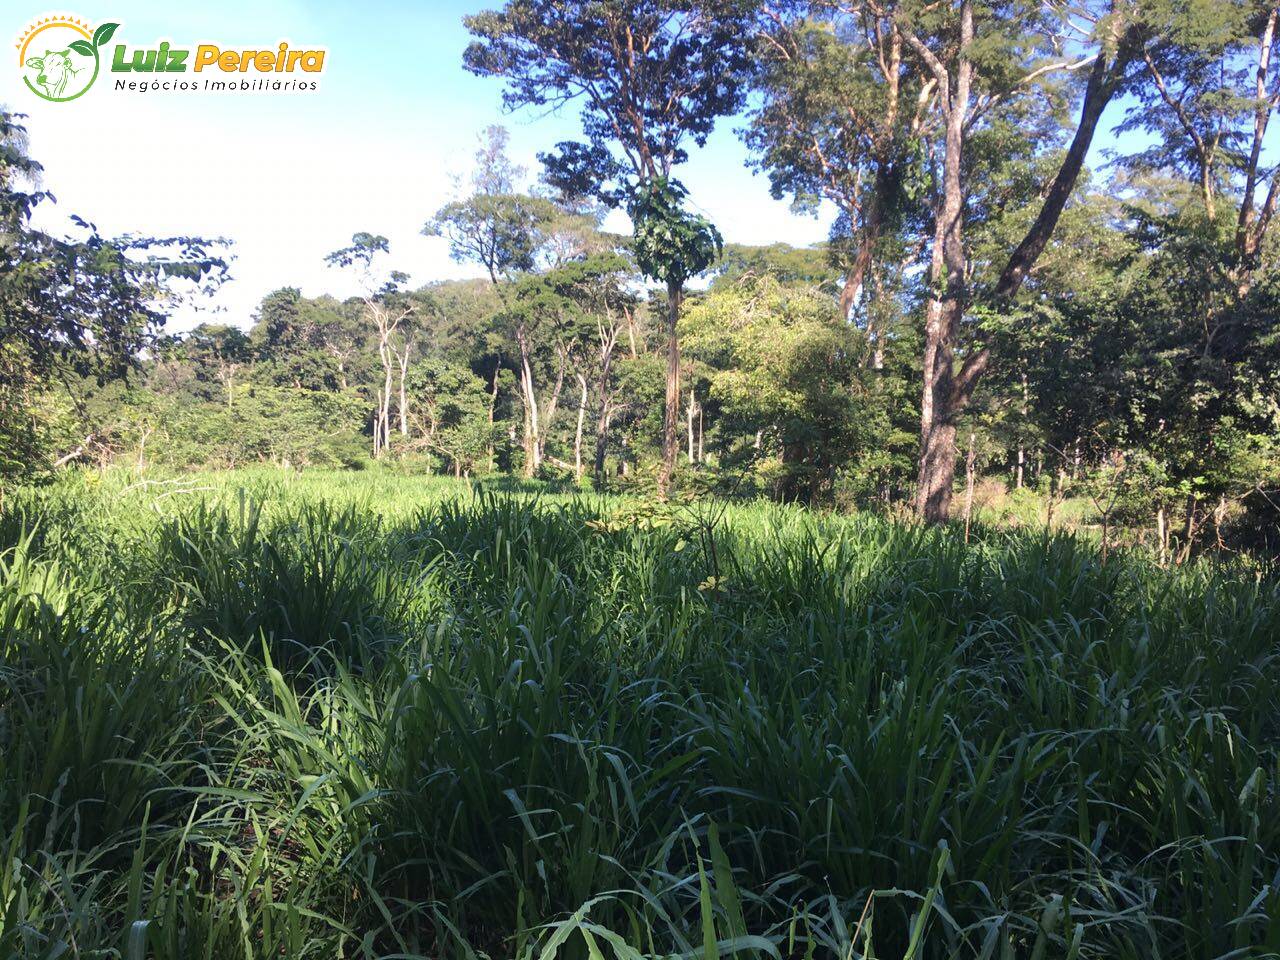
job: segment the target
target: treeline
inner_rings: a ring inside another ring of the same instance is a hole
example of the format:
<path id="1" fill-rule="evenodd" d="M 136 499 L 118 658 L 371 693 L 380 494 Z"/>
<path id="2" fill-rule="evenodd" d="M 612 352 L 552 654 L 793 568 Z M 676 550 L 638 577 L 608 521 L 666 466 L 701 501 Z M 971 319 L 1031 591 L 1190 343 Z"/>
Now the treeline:
<path id="1" fill-rule="evenodd" d="M 930 522 L 969 514 L 992 490 L 1035 490 L 1047 519 L 1068 498 L 1109 544 L 1117 530 L 1141 530 L 1170 558 L 1186 557 L 1198 544 L 1260 545 L 1274 532 L 1280 484 L 1280 309 L 1274 216 L 1280 197 L 1280 168 L 1267 132 L 1280 98 L 1275 5 L 1251 0 L 1199 5 L 1147 0 L 1002 4 L 661 2 L 515 0 L 470 18 L 466 69 L 502 80 L 508 107 L 580 104 L 584 137 L 544 153 L 537 181 L 509 161 L 502 129 L 486 130 L 468 188 L 423 224 L 484 279 L 418 287 L 383 267 L 388 240 L 361 232 L 327 261 L 358 279 L 363 295 L 344 302 L 276 290 L 249 322 L 130 344 L 136 370 L 125 382 L 85 373 L 28 393 L 29 422 L 50 462 L 123 458 L 175 464 L 358 464 L 374 459 L 471 476 L 496 470 L 658 490 L 709 488 L 809 502 L 910 508 Z M 722 117 L 747 116 L 743 137 L 775 196 L 836 215 L 829 242 L 812 249 L 725 247 L 713 224 L 697 214 L 673 173 Z M 1108 124 L 1124 135 L 1091 172 L 1084 161 Z M 600 229 L 610 209 L 626 208 L 633 233 L 618 237 Z"/>

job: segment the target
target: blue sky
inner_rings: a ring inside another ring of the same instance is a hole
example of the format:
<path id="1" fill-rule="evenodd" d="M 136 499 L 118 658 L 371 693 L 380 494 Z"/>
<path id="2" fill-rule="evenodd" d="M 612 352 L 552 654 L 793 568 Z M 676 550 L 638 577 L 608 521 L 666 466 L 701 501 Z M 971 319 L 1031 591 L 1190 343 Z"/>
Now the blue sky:
<path id="1" fill-rule="evenodd" d="M 390 238 L 394 266 L 409 273 L 415 284 L 476 273 L 450 260 L 443 240 L 420 237 L 422 223 L 456 192 L 455 179 L 467 173 L 479 131 L 497 121 L 511 129 L 513 157 L 536 172 L 535 153 L 577 132 L 577 115 L 505 115 L 500 106 L 501 83 L 473 76 L 460 67 L 468 37 L 460 18 L 487 5 L 452 1 L 424 4 L 227 0 L 214 4 L 82 0 L 70 12 L 91 23 L 121 22 L 114 41 L 145 49 L 166 38 L 183 47 L 209 41 L 227 47 L 325 47 L 329 51 L 319 92 L 289 95 L 140 93 L 113 90 L 103 77 L 88 95 L 68 103 L 43 102 L 23 87 L 15 61 L 0 73 L 0 102 L 28 115 L 32 154 L 46 167 L 45 184 L 60 201 L 39 214 L 43 226 L 57 228 L 74 211 L 110 233 L 226 235 L 235 241 L 234 279 L 216 297 L 217 319 L 247 325 L 261 296 L 280 285 L 300 286 L 306 294 L 355 292 L 349 281 L 323 266 L 322 257 L 362 229 Z M 679 173 L 694 201 L 732 242 L 809 244 L 825 237 L 830 219 L 794 215 L 787 204 L 770 199 L 766 180 L 745 168 L 747 155 L 736 133 L 742 119 L 723 120 L 710 141 Z M 9 3 L 4 18 L 13 39 L 47 9 Z M 179 329 L 209 318 L 184 314 L 174 324 Z"/>

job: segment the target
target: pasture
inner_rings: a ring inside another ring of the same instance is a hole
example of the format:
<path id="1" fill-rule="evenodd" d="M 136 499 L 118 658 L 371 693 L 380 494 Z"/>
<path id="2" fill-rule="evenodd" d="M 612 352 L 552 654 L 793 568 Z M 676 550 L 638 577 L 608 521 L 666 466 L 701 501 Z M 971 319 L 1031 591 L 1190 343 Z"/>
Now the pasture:
<path id="1" fill-rule="evenodd" d="M 1064 534 L 980 530 L 968 546 L 956 531 L 760 504 L 655 507 L 636 500 L 479 487 L 437 477 L 262 470 L 141 484 L 124 472 L 86 473 L 8 495 L 0 521 L 0 956 L 28 958 L 528 957 L 1021 958 L 1262 957 L 1280 952 L 1280 585 L 1258 570 L 1205 562 L 1167 571 L 1132 553 L 1101 560 L 1090 543 Z"/>

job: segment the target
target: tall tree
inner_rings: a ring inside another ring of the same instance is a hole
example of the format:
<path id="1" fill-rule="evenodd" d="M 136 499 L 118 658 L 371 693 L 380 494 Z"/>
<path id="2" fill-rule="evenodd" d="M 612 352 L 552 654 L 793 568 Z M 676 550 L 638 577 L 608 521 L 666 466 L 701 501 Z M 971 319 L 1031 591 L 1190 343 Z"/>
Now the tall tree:
<path id="1" fill-rule="evenodd" d="M 524 176 L 524 169 L 512 163 L 506 153 L 508 137 L 504 127 L 490 126 L 483 135 L 472 178 L 472 195 L 446 204 L 423 226 L 423 234 L 447 239 L 453 259 L 482 266 L 502 306 L 499 326 L 511 326 L 517 349 L 516 373 L 524 419 L 525 474 L 531 476 L 540 463 L 539 413 L 528 311 L 516 308 L 507 292 L 510 280 L 534 269 L 552 234 L 552 225 L 563 220 L 563 211 L 550 199 L 519 192 L 519 182 Z M 492 379 L 496 396 L 498 372 L 495 366 Z"/>
<path id="2" fill-rule="evenodd" d="M 1241 296 L 1246 294 L 1280 198 L 1280 170 L 1268 155 L 1267 135 L 1273 115 L 1280 104 L 1280 73 L 1275 50 L 1280 40 L 1280 7 L 1269 0 L 1223 0 L 1210 4 L 1151 0 L 1149 19 L 1160 21 L 1161 29 L 1142 46 L 1142 83 L 1134 84 L 1134 103 L 1120 131 L 1140 130 L 1153 138 L 1150 147 L 1120 159 L 1130 169 L 1172 174 L 1187 178 L 1198 190 L 1205 218 L 1212 224 L 1224 220 L 1224 251 L 1231 259 L 1230 271 Z"/>
<path id="3" fill-rule="evenodd" d="M 678 328 L 683 289 L 687 280 L 710 267 L 723 251 L 723 241 L 718 231 L 707 219 L 683 210 L 684 189 L 675 181 L 662 177 L 646 182 L 637 190 L 629 208 L 636 234 L 635 251 L 637 263 L 646 275 L 665 282 L 667 294 L 667 357 L 662 458 L 658 487 L 660 496 L 667 496 L 673 476 L 679 443 L 680 359 Z"/>
<path id="4" fill-rule="evenodd" d="M 743 41 L 753 5 L 737 0 L 511 0 L 501 9 L 464 18 L 475 39 L 464 54 L 464 65 L 474 73 L 505 79 L 504 102 L 509 109 L 581 103 L 584 141 L 559 143 L 556 153 L 543 156 L 548 181 L 569 196 L 593 195 L 616 207 L 628 198 L 652 218 L 665 211 L 679 214 L 672 228 L 687 229 L 693 222 L 677 206 L 652 201 L 666 190 L 673 167 L 687 158 L 686 141 L 703 145 L 719 117 L 736 112 L 743 105 L 752 59 Z M 675 402 L 667 405 L 660 487 L 665 494 L 674 465 L 679 413 L 679 354 L 675 322 L 668 323 L 668 394 L 675 379 Z M 687 274 L 651 274 L 677 291 L 669 299 L 669 310 L 674 317 Z"/>
<path id="5" fill-rule="evenodd" d="M 941 5 L 903 0 L 871 8 L 891 18 L 913 55 L 937 85 L 941 132 L 940 183 L 934 203 L 930 280 L 932 292 L 926 309 L 920 444 L 916 507 L 922 519 L 935 524 L 948 518 L 955 471 L 957 422 L 990 360 L 990 346 L 970 343 L 961 362 L 956 359 L 966 313 L 1000 308 L 1016 295 L 1051 237 L 1077 181 L 1103 111 L 1120 88 L 1137 54 L 1145 27 L 1127 0 L 1064 7 L 1036 0 L 989 6 L 970 0 L 958 0 Z M 1037 215 L 986 288 L 974 287 L 965 223 L 974 164 L 969 145 L 995 112 L 1041 93 L 1040 83 L 1058 74 L 1085 72 L 1078 122 L 1055 171 L 1047 180 Z"/>
<path id="6" fill-rule="evenodd" d="M 840 303 L 842 313 L 848 317 L 861 293 L 883 237 L 893 233 L 907 212 L 907 201 L 920 193 L 924 172 L 922 139 L 936 118 L 932 108 L 938 87 L 935 78 L 914 68 L 895 19 L 880 14 L 870 5 L 828 0 L 794 0 L 764 7 L 756 45 L 762 66 L 757 84 L 761 97 L 742 136 L 756 152 L 758 166 L 768 173 L 773 197 L 792 196 L 798 209 L 817 211 L 819 201 L 828 201 L 839 211 L 829 250 L 845 274 Z"/>
<path id="7" fill-rule="evenodd" d="M 384 277 L 375 269 L 374 264 L 379 255 L 389 253 L 389 243 L 386 237 L 359 231 L 353 235 L 351 244 L 327 255 L 324 260 L 329 266 L 354 269 L 361 285 L 360 297 L 375 328 L 378 354 L 383 376 L 382 382 L 377 391 L 377 404 L 373 425 L 373 455 L 380 458 L 390 445 L 392 400 L 397 369 L 403 374 L 407 372 L 398 364 L 396 336 L 405 322 L 414 312 L 415 304 L 401 294 L 401 286 L 409 279 L 404 272 L 393 270 Z"/>

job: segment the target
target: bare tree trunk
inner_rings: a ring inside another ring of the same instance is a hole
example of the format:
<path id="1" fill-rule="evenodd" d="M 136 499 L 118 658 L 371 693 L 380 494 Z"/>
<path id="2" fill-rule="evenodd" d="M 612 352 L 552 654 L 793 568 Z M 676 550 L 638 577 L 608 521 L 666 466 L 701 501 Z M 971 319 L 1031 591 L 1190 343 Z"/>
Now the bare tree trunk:
<path id="1" fill-rule="evenodd" d="M 1194 542 L 1198 529 L 1198 515 L 1199 502 L 1197 497 L 1190 495 L 1187 499 L 1186 515 L 1183 532 L 1183 540 L 1177 560 L 1178 565 L 1185 564 L 1190 558 Z"/>
<path id="2" fill-rule="evenodd" d="M 226 394 L 227 409 L 232 411 L 233 407 L 234 385 L 234 377 L 236 369 L 236 364 L 232 363 L 227 365 L 223 370 L 223 375 L 224 387 Z"/>
<path id="3" fill-rule="evenodd" d="M 580 387 L 580 396 L 577 415 L 574 448 L 575 480 L 580 481 L 583 473 L 582 460 L 582 449 L 583 433 L 588 393 L 587 379 L 580 372 L 577 376 Z"/>
<path id="4" fill-rule="evenodd" d="M 1220 495 L 1218 503 L 1213 514 L 1215 539 L 1217 548 L 1221 551 L 1226 551 L 1226 543 L 1223 536 L 1223 527 L 1228 505 L 1226 494 Z"/>
<path id="5" fill-rule="evenodd" d="M 1253 135 L 1248 162 L 1245 167 L 1246 177 L 1238 216 L 1235 242 L 1238 261 L 1238 294 L 1243 297 L 1247 294 L 1251 286 L 1257 251 L 1267 227 L 1270 214 L 1264 208 L 1262 220 L 1255 218 L 1255 195 L 1258 185 L 1260 156 L 1272 109 L 1271 99 L 1268 95 L 1268 75 L 1280 8 L 1273 5 L 1264 27 L 1259 48 L 1255 82 L 1256 86 L 1256 100 Z M 1269 192 L 1268 201 L 1274 201 L 1274 184 Z"/>
<path id="6" fill-rule="evenodd" d="M 1026 423 L 1029 413 L 1029 395 L 1027 375 L 1024 371 L 1021 375 L 1022 398 L 1021 411 L 1022 422 L 1020 426 L 1020 435 L 1017 450 L 1017 461 L 1015 481 L 1015 489 L 1020 489 L 1024 486 L 1025 456 L 1025 443 L 1021 436 L 1022 430 L 1025 430 Z"/>
<path id="7" fill-rule="evenodd" d="M 695 453 L 695 439 L 694 430 L 695 414 L 697 405 L 693 389 L 691 386 L 689 403 L 687 409 L 687 454 L 688 460 L 691 465 L 696 462 Z"/>
<path id="8" fill-rule="evenodd" d="M 384 373 L 383 405 L 381 413 L 382 433 L 384 449 L 389 449 L 390 425 L 390 409 L 393 387 L 393 368 L 389 358 Z"/>
<path id="9" fill-rule="evenodd" d="M 551 430 L 561 394 L 569 359 L 567 350 L 561 347 L 558 351 L 560 360 L 557 370 L 557 377 L 550 397 L 546 407 L 538 438 L 538 461 L 539 465 L 547 457 L 545 448 L 547 436 Z"/>
<path id="10" fill-rule="evenodd" d="M 608 435 L 613 412 L 608 400 L 602 399 L 597 425 L 593 466 L 593 475 L 599 483 L 604 477 L 607 451 Z"/>
<path id="11" fill-rule="evenodd" d="M 377 314 L 379 338 L 379 357 L 384 373 L 384 384 L 378 388 L 378 407 L 375 418 L 375 456 L 380 456 L 385 448 L 386 434 L 384 430 L 384 416 L 386 407 L 389 401 L 389 395 L 391 379 L 390 361 L 388 357 L 388 334 L 384 315 Z"/>
<path id="12" fill-rule="evenodd" d="M 973 0 L 959 0 L 959 46 L 951 68 L 910 30 L 901 27 L 904 38 L 938 81 L 945 126 L 942 201 L 936 212 L 935 252 L 941 240 L 943 273 L 935 256 L 933 277 L 934 295 L 927 314 L 922 402 L 921 445 L 916 503 L 917 512 L 927 523 L 940 523 L 948 517 L 955 470 L 955 419 L 963 410 L 991 359 L 986 347 L 968 353 L 958 373 L 953 369 L 955 345 L 966 304 L 967 259 L 963 239 L 964 206 L 963 159 L 967 125 L 971 118 L 971 85 L 974 67 L 968 52 L 974 38 Z M 993 297 L 998 302 L 1008 302 L 1017 292 L 1049 240 L 1077 180 L 1102 113 L 1123 78 L 1126 66 L 1136 52 L 1136 26 L 1119 15 L 1112 18 L 1110 43 L 1100 50 L 1089 75 L 1077 129 L 1032 225 L 1002 269 Z"/>
<path id="13" fill-rule="evenodd" d="M 391 346 L 391 337 L 411 310 L 405 309 L 393 321 L 384 305 L 371 298 L 366 298 L 366 305 L 374 319 L 378 335 L 378 352 L 384 376 L 378 399 L 378 409 L 375 416 L 374 431 L 374 457 L 379 457 L 389 448 L 390 426 L 390 409 L 394 384 L 393 350 Z"/>
<path id="14" fill-rule="evenodd" d="M 963 237 L 964 188 L 961 177 L 971 66 L 962 58 L 956 90 L 951 91 L 947 111 L 942 200 L 936 216 L 932 281 L 936 292 L 927 307 L 920 453 L 916 505 L 918 514 L 928 523 L 941 523 L 949 517 L 955 466 L 955 417 L 961 412 L 954 371 L 954 346 L 965 304 L 967 261 Z M 968 27 L 971 34 L 971 10 L 966 2 L 962 8 L 968 12 Z"/>
<path id="15" fill-rule="evenodd" d="M 528 478 L 533 477 L 541 463 L 541 447 L 539 429 L 538 403 L 534 387 L 527 338 L 523 330 L 517 330 L 517 340 L 521 356 L 520 383 L 522 400 L 525 408 L 525 435 L 524 442 L 526 454 L 523 473 Z"/>
<path id="16" fill-rule="evenodd" d="M 628 332 L 630 355 L 633 360 L 637 357 L 637 344 L 634 317 L 634 311 L 627 307 L 623 308 L 626 320 Z"/>
<path id="17" fill-rule="evenodd" d="M 664 418 L 663 453 L 658 485 L 659 498 L 664 499 L 668 497 L 675 469 L 678 446 L 678 425 L 680 398 L 680 360 L 677 328 L 682 294 L 682 283 L 673 280 L 668 282 L 667 353 L 666 395 Z"/>
<path id="18" fill-rule="evenodd" d="M 698 411 L 698 435 L 697 460 L 700 464 L 705 462 L 704 440 L 703 417 L 703 409 L 701 404 L 699 404 Z"/>

